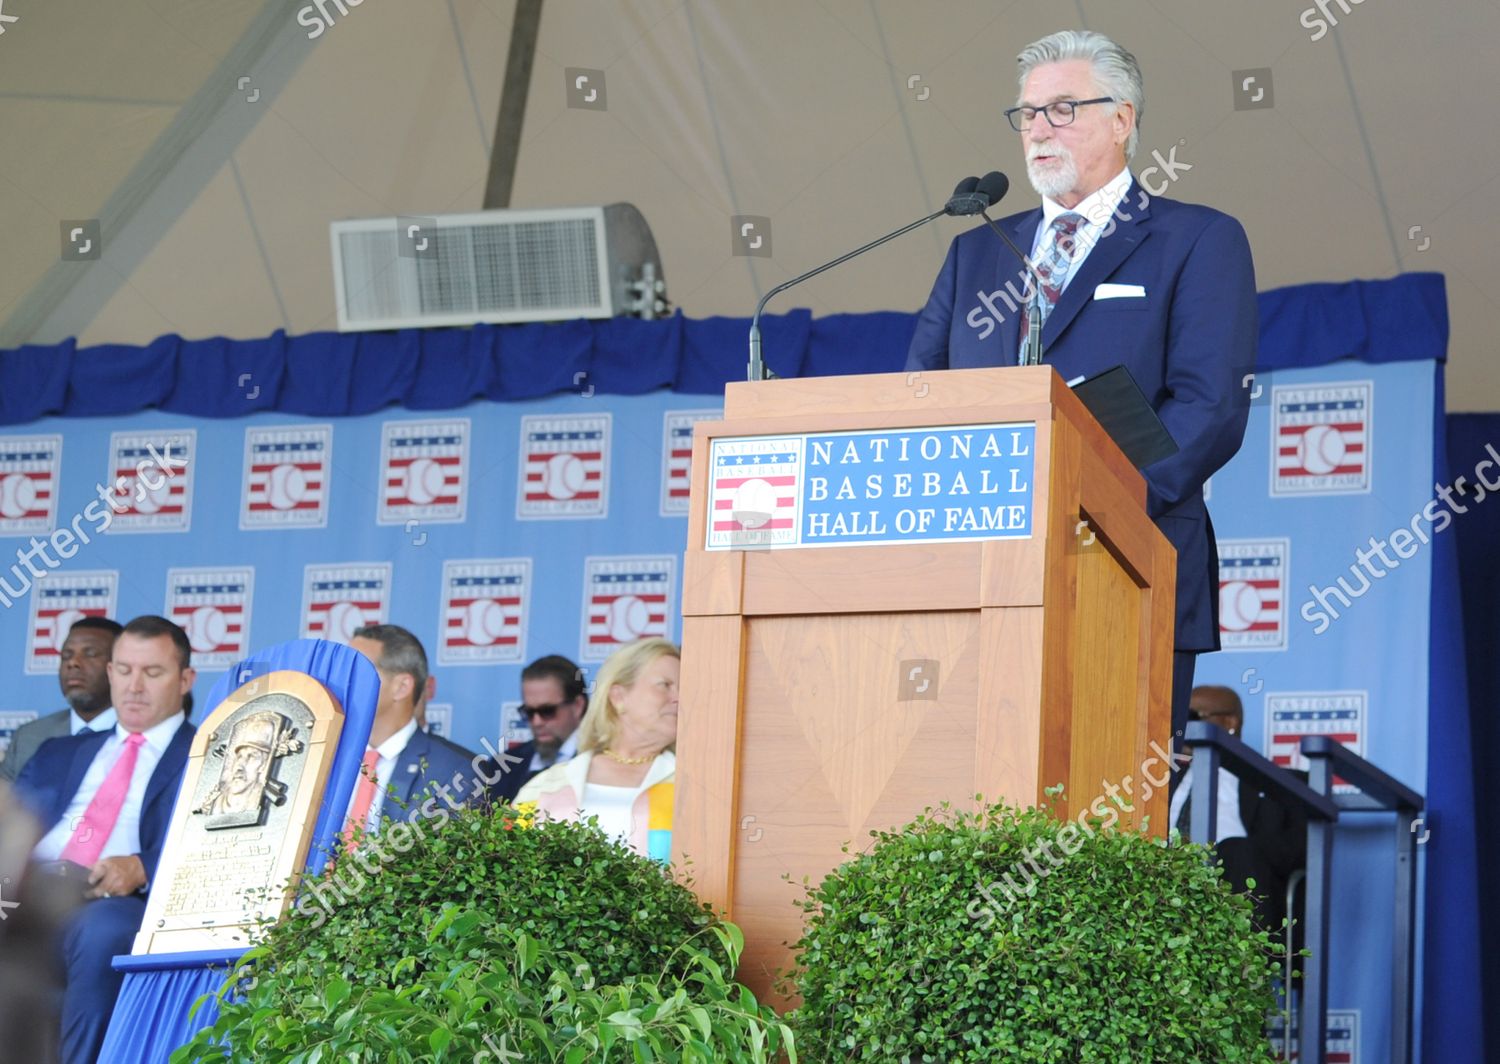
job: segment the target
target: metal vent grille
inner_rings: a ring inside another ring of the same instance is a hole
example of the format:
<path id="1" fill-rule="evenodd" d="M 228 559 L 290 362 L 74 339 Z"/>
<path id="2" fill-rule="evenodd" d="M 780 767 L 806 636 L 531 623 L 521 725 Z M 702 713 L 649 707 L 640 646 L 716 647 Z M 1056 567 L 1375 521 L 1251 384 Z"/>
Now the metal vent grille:
<path id="1" fill-rule="evenodd" d="M 609 316 L 613 313 L 606 258 L 604 213 L 599 207 L 546 211 L 512 211 L 438 218 L 421 230 L 419 241 L 408 239 L 400 224 L 411 219 L 374 219 L 334 223 L 332 228 L 340 329 L 351 330 Z"/>

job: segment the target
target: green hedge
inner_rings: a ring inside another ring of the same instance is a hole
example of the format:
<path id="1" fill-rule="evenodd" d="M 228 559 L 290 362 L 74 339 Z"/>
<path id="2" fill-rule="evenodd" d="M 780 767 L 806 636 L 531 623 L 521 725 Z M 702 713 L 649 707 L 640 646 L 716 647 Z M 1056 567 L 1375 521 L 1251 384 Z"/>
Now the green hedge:
<path id="1" fill-rule="evenodd" d="M 994 806 L 968 813 L 945 806 L 896 831 L 876 833 L 873 847 L 832 872 L 806 901 L 807 927 L 800 944 L 802 1005 L 789 1017 L 804 1059 L 894 1062 L 1200 1062 L 1261 1064 L 1273 1060 L 1264 1032 L 1279 948 L 1252 926 L 1249 900 L 1230 891 L 1199 846 L 1171 845 L 1138 833 L 1060 823 L 1049 812 Z"/>

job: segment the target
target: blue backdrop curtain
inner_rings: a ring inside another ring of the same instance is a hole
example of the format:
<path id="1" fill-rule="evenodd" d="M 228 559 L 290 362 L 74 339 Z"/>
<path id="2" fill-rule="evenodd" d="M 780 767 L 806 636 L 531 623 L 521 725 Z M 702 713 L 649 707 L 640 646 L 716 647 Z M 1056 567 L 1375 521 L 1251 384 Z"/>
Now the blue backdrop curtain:
<path id="1" fill-rule="evenodd" d="M 690 320 L 679 316 L 656 322 L 624 320 L 354 334 L 273 335 L 255 340 L 161 338 L 145 347 L 118 345 L 78 348 L 72 342 L 0 352 L 0 424 L 67 432 L 66 419 L 131 415 L 153 409 L 187 417 L 217 419 L 276 414 L 355 419 L 395 405 L 411 411 L 453 410 L 477 399 L 509 404 L 563 394 L 635 396 L 667 389 L 680 395 L 720 396 L 725 382 L 744 379 L 746 319 Z M 1486 590 L 1497 589 L 1493 558 L 1485 556 L 1500 509 L 1456 520 L 1456 537 L 1434 536 L 1430 614 L 1432 649 L 1429 663 L 1426 779 L 1407 779 L 1428 792 L 1433 841 L 1425 848 L 1424 1056 L 1429 1061 L 1469 1059 L 1480 1042 L 1478 917 L 1472 757 L 1493 756 L 1495 728 L 1487 718 L 1470 720 L 1459 655 L 1467 622 L 1469 674 L 1478 707 L 1500 687 L 1493 655 L 1496 633 Z M 1414 274 L 1381 281 L 1299 286 L 1261 294 L 1260 372 L 1303 371 L 1351 359 L 1351 364 L 1430 362 L 1438 368 L 1431 475 L 1444 484 L 1477 461 L 1490 429 L 1455 418 L 1444 441 L 1440 373 L 1448 342 L 1445 291 L 1439 274 Z M 782 377 L 900 371 L 915 322 L 912 314 L 887 312 L 818 318 L 798 311 L 764 320 L 766 362 Z M 1456 607 L 1460 573 L 1467 616 Z M 1401 401 L 1393 390 L 1384 394 L 1387 410 Z M 1493 873 L 1493 855 L 1482 868 Z"/>

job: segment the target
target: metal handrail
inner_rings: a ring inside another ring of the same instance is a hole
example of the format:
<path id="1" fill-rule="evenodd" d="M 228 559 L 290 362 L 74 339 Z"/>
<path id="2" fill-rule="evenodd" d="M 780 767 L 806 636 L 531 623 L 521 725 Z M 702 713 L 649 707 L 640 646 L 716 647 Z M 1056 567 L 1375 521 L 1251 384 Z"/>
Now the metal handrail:
<path id="1" fill-rule="evenodd" d="M 1328 736 L 1305 736 L 1299 746 L 1309 765 L 1309 784 L 1316 792 L 1333 797 L 1343 812 L 1395 812 L 1396 869 L 1391 1014 L 1392 1064 L 1409 1064 L 1413 1054 L 1414 1026 L 1412 1017 L 1416 930 L 1416 844 L 1414 822 L 1426 803 L 1424 797 Z M 1327 823 L 1308 820 L 1308 938 L 1320 933 L 1325 949 L 1306 960 L 1302 1004 L 1302 1031 L 1309 1031 L 1309 1019 L 1315 1020 L 1318 1055 L 1302 1059 L 1321 1063 L 1326 1030 L 1325 1017 L 1328 967 L 1326 947 L 1333 835 Z M 1334 776 L 1359 789 L 1357 794 L 1333 796 Z"/>
<path id="2" fill-rule="evenodd" d="M 1298 1058 L 1305 1064 L 1325 1064 L 1326 1024 L 1333 826 L 1342 813 L 1396 812 L 1397 857 L 1392 1009 L 1392 1059 L 1395 1064 L 1410 1063 L 1414 1036 L 1411 1012 L 1414 977 L 1416 871 L 1414 821 L 1425 805 L 1425 798 L 1328 736 L 1304 736 L 1299 747 L 1310 765 L 1307 784 L 1214 724 L 1192 720 L 1185 729 L 1184 744 L 1195 750 L 1191 796 L 1190 839 L 1212 844 L 1216 837 L 1218 774 L 1220 766 L 1278 799 L 1294 801 L 1307 814 L 1306 942 L 1311 952 L 1302 968 Z M 1333 795 L 1334 776 L 1359 789 L 1357 794 Z M 1284 1024 L 1284 1045 L 1290 1046 L 1291 1025 Z M 1285 988 L 1290 1001 L 1290 977 Z"/>

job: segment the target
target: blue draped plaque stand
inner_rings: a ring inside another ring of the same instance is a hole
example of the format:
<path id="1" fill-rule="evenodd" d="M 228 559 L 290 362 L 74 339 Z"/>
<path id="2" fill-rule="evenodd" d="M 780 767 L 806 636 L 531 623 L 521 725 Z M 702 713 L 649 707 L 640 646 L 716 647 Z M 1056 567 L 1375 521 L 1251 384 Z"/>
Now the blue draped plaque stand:
<path id="1" fill-rule="evenodd" d="M 243 950 L 119 956 L 114 959 L 114 969 L 126 973 L 99 1059 L 100 1064 L 166 1064 L 170 1054 L 218 1017 L 218 1002 L 213 996 L 242 954 Z M 216 707 L 236 689 L 256 677 L 279 670 L 304 672 L 324 685 L 344 710 L 344 724 L 317 817 L 306 867 L 309 873 L 320 872 L 339 837 L 372 726 L 380 688 L 379 674 L 367 658 L 345 645 L 322 640 L 302 639 L 279 644 L 257 653 L 225 673 L 211 691 L 206 705 Z M 205 995 L 210 995 L 194 1015 L 193 1004 Z"/>

